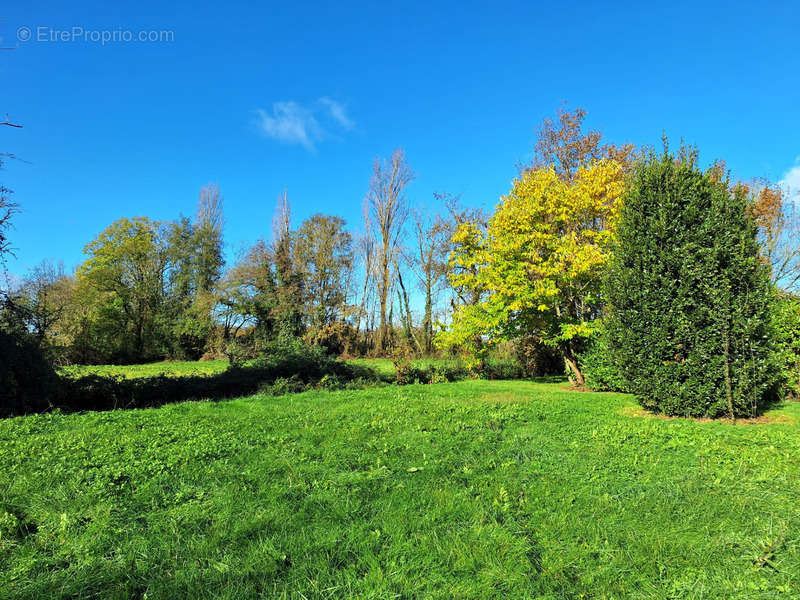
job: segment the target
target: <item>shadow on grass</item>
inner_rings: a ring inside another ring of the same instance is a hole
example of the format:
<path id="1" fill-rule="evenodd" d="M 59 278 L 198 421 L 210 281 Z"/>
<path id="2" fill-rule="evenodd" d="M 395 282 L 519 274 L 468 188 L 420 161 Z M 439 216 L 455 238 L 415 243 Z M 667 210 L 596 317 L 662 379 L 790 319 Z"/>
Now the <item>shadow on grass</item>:
<path id="1" fill-rule="evenodd" d="M 454 363 L 428 364 L 423 363 L 402 365 L 392 374 L 370 365 L 338 360 L 321 354 L 290 348 L 255 360 L 248 364 L 230 367 L 222 372 L 173 375 L 160 374 L 147 377 L 128 378 L 121 374 L 108 375 L 90 374 L 79 377 L 59 376 L 53 373 L 53 382 L 48 385 L 49 393 L 38 396 L 35 403 L 18 404 L 0 403 L 0 418 L 56 410 L 63 412 L 97 411 L 159 407 L 166 404 L 192 400 L 222 400 L 262 393 L 280 395 L 315 389 L 356 389 L 383 384 L 440 383 L 457 381 L 471 376 L 463 365 Z M 524 374 L 518 366 L 498 361 L 479 373 L 481 379 L 494 380 L 524 379 Z M 559 383 L 568 381 L 565 376 L 544 376 L 531 380 L 542 383 Z"/>
<path id="2" fill-rule="evenodd" d="M 538 383 L 568 383 L 568 378 L 563 375 L 547 375 L 549 376 L 532 377 L 531 381 Z"/>
<path id="3" fill-rule="evenodd" d="M 121 376 L 109 376 L 89 375 L 78 378 L 61 377 L 59 391 L 50 408 L 68 412 L 158 407 L 170 403 L 192 400 L 219 400 L 255 394 L 268 386 L 275 386 L 277 391 L 292 392 L 318 386 L 328 389 L 339 389 L 349 385 L 357 387 L 380 382 L 380 378 L 374 370 L 364 366 L 347 364 L 341 361 L 332 361 L 324 365 L 304 365 L 300 368 L 290 362 L 268 366 L 252 366 L 230 367 L 225 371 L 216 374 L 173 377 L 162 375 L 151 377 L 128 379 Z"/>

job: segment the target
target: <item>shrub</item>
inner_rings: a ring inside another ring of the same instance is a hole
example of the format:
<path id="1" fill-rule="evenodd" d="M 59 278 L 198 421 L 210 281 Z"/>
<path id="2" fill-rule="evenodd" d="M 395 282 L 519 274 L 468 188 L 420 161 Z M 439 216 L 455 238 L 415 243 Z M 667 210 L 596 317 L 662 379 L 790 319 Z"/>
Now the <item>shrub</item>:
<path id="1" fill-rule="evenodd" d="M 408 353 L 400 352 L 396 353 L 393 359 L 395 370 L 395 379 L 397 384 L 402 385 L 417 383 L 439 383 L 452 382 L 469 376 L 470 372 L 460 360 L 422 359 L 413 360 Z"/>
<path id="2" fill-rule="evenodd" d="M 396 383 L 399 385 L 404 385 L 418 383 L 431 383 L 433 379 L 433 367 L 416 365 L 410 362 L 402 362 L 395 365 L 396 373 Z"/>
<path id="3" fill-rule="evenodd" d="M 529 335 L 519 339 L 516 344 L 515 351 L 516 359 L 523 367 L 528 376 L 537 377 L 552 375 L 563 375 L 565 366 L 563 358 L 555 347 L 543 344 L 541 338 L 535 335 Z"/>
<path id="4" fill-rule="evenodd" d="M 356 347 L 358 339 L 357 333 L 353 327 L 347 323 L 342 321 L 337 321 L 332 323 L 312 328 L 309 329 L 304 336 L 304 341 L 311 345 L 323 347 L 328 354 L 337 355 L 349 354 Z"/>
<path id="5" fill-rule="evenodd" d="M 45 410 L 49 406 L 56 389 L 58 378 L 52 367 L 45 357 L 38 343 L 28 336 L 15 335 L 0 328 L 0 416 L 10 416 Z"/>
<path id="6" fill-rule="evenodd" d="M 0 369 L 0 416 L 9 416 L 44 410 L 50 405 L 57 388 L 58 377 L 39 342 L 29 331 L 26 325 L 24 311 L 4 295 L 0 295 Z"/>
<path id="7" fill-rule="evenodd" d="M 606 287 L 609 337 L 626 383 L 644 407 L 672 415 L 717 417 L 755 415 L 774 396 L 778 381 L 769 317 L 771 295 L 767 267 L 760 259 L 755 224 L 746 213 L 746 192 L 739 187 L 731 189 L 713 170 L 699 171 L 694 153 L 683 152 L 677 158 L 666 151 L 661 157 L 653 154 L 638 166 L 624 199 L 616 236 L 616 247 L 609 265 Z"/>
<path id="8" fill-rule="evenodd" d="M 469 372 L 465 365 L 460 360 L 444 360 L 433 362 L 432 367 L 431 382 L 436 383 L 453 382 L 465 378 L 469 376 Z"/>
<path id="9" fill-rule="evenodd" d="M 620 371 L 609 342 L 607 330 L 601 325 L 596 333 L 590 338 L 586 348 L 579 357 L 580 364 L 583 371 L 586 387 L 596 391 L 625 392 L 629 391 Z"/>
<path id="10" fill-rule="evenodd" d="M 399 385 L 403 385 L 415 383 L 439 383 L 452 382 L 472 376 L 484 379 L 520 379 L 526 376 L 525 370 L 519 362 L 512 358 L 498 357 L 487 357 L 478 365 L 469 366 L 460 360 L 400 359 L 395 359 L 396 381 Z"/>
<path id="11" fill-rule="evenodd" d="M 259 391 L 267 395 L 280 396 L 293 393 L 298 393 L 306 390 L 307 386 L 297 375 L 293 375 L 291 378 L 281 377 L 277 379 L 270 385 L 270 384 L 261 387 Z"/>
<path id="12" fill-rule="evenodd" d="M 779 354 L 780 366 L 789 391 L 796 398 L 800 392 L 800 297 L 788 294 L 780 294 L 774 304 L 774 318 L 775 336 Z"/>
<path id="13" fill-rule="evenodd" d="M 498 379 L 521 379 L 527 376 L 526 370 L 520 362 L 513 358 L 509 358 L 488 356 L 483 361 L 478 368 L 476 373 L 480 378 L 493 380 Z"/>
<path id="14" fill-rule="evenodd" d="M 228 360 L 231 365 L 239 365 L 248 360 L 254 359 L 258 355 L 254 346 L 248 336 L 241 336 L 237 338 L 222 344 L 222 353 Z"/>
<path id="15" fill-rule="evenodd" d="M 271 371 L 278 377 L 288 378 L 299 373 L 306 381 L 319 379 L 328 374 L 340 373 L 344 374 L 347 369 L 346 363 L 339 361 L 327 353 L 325 348 L 318 346 L 311 346 L 295 339 L 281 339 L 264 344 L 261 348 L 258 357 L 247 362 L 247 366 Z"/>

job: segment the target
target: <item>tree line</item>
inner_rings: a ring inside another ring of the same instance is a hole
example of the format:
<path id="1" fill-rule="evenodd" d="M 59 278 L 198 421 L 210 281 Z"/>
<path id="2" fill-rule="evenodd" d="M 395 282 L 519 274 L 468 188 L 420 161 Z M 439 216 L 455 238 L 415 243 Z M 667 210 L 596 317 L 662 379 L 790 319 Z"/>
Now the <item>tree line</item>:
<path id="1" fill-rule="evenodd" d="M 293 228 L 288 192 L 279 195 L 272 229 L 229 265 L 224 261 L 224 200 L 217 184 L 202 188 L 194 216 L 164 222 L 141 217 L 119 219 L 85 246 L 86 260 L 72 273 L 44 261 L 4 295 L 7 315 L 12 305 L 24 329 L 55 362 L 99 363 L 227 356 L 234 364 L 259 355 L 276 340 L 299 340 L 340 356 L 427 356 L 444 353 L 459 355 L 476 368 L 499 346 L 514 352 L 533 374 L 565 371 L 576 385 L 633 391 L 652 406 L 669 413 L 740 414 L 762 402 L 780 381 L 796 380 L 800 336 L 796 294 L 800 279 L 800 216 L 784 189 L 767 181 L 734 182 L 721 161 L 703 170 L 693 148 L 660 151 L 606 142 L 599 131 L 584 128 L 585 111 L 562 109 L 539 126 L 533 161 L 521 166 L 509 192 L 491 213 L 463 206 L 456 195 L 434 194 L 432 212 L 410 202 L 406 191 L 416 176 L 402 149 L 375 161 L 363 203 L 363 222 L 354 230 L 339 216 L 315 214 Z M 0 218 L 0 250 L 10 251 L 3 232 L 15 209 L 5 193 Z M 647 386 L 661 394 L 672 388 L 668 403 L 655 399 Z"/>
<path id="2" fill-rule="evenodd" d="M 264 346 L 277 339 L 300 339 L 336 354 L 384 356 L 401 349 L 420 356 L 435 352 L 434 339 L 447 308 L 443 301 L 447 296 L 452 304 L 459 302 L 458 296 L 449 293 L 447 264 L 452 234 L 459 223 L 483 218 L 482 213 L 461 207 L 457 198 L 442 193 L 435 196 L 440 212 L 435 216 L 410 204 L 405 190 L 415 176 L 401 148 L 385 159 L 375 161 L 364 203 L 364 220 L 360 232 L 350 232 L 344 219 L 334 215 L 314 214 L 293 229 L 288 193 L 279 195 L 271 231 L 246 250 L 232 265 L 224 264 L 224 201 L 218 185 L 212 183 L 201 190 L 194 216 L 159 222 L 146 217 L 121 218 L 110 225 L 83 248 L 87 259 L 71 274 L 59 264 L 46 260 L 33 269 L 7 295 L 25 314 L 29 331 L 57 363 L 129 363 L 168 358 L 187 359 L 224 355 L 236 362 L 257 355 Z"/>

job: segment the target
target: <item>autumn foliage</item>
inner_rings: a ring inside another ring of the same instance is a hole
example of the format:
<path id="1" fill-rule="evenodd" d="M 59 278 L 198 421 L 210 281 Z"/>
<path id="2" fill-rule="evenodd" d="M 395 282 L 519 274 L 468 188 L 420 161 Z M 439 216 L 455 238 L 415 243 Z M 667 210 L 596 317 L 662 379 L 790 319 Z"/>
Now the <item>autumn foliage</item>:
<path id="1" fill-rule="evenodd" d="M 439 339 L 442 345 L 472 345 L 474 352 L 480 353 L 483 338 L 492 341 L 517 338 L 535 330 L 545 343 L 559 348 L 576 383 L 584 383 L 577 357 L 582 341 L 592 333 L 592 324 L 601 306 L 599 288 L 623 189 L 623 167 L 613 159 L 604 159 L 578 168 L 570 182 L 560 178 L 554 167 L 526 170 L 514 182 L 510 193 L 503 198 L 485 233 L 468 223 L 458 229 L 453 237 L 459 250 L 451 256 L 453 285 L 483 291 L 481 302 L 459 307 L 454 315 L 453 324 Z M 458 268 L 475 265 L 477 269 Z"/>

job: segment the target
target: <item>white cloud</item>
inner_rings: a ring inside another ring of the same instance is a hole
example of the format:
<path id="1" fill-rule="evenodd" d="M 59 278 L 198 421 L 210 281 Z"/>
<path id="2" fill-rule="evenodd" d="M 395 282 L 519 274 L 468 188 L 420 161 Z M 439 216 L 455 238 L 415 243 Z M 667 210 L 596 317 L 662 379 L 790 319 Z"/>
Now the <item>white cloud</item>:
<path id="1" fill-rule="evenodd" d="M 332 118 L 341 125 L 344 129 L 349 130 L 353 129 L 355 125 L 354 121 L 349 116 L 344 105 L 334 100 L 327 97 L 323 97 L 318 101 L 327 108 Z"/>
<path id="2" fill-rule="evenodd" d="M 783 189 L 787 190 L 788 195 L 796 201 L 800 201 L 800 160 L 786 172 L 778 183 Z"/>
<path id="3" fill-rule="evenodd" d="M 315 142 L 323 137 L 323 132 L 313 113 L 292 100 L 284 102 L 277 102 L 273 104 L 272 115 L 261 109 L 257 110 L 258 120 L 258 125 L 262 133 L 268 137 L 290 144 L 300 144 L 312 152 L 315 148 Z"/>
<path id="4" fill-rule="evenodd" d="M 300 145 L 313 153 L 316 149 L 316 145 L 321 141 L 332 136 L 327 128 L 322 125 L 320 121 L 333 128 L 348 131 L 352 130 L 355 126 L 355 122 L 349 116 L 344 105 L 328 97 L 322 97 L 312 105 L 308 107 L 294 101 L 283 101 L 273 103 L 271 112 L 260 109 L 256 111 L 257 119 L 256 125 L 260 132 L 267 137 L 284 143 Z"/>

